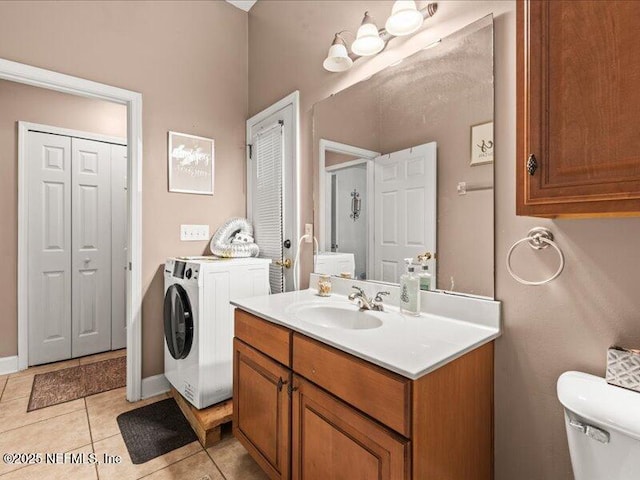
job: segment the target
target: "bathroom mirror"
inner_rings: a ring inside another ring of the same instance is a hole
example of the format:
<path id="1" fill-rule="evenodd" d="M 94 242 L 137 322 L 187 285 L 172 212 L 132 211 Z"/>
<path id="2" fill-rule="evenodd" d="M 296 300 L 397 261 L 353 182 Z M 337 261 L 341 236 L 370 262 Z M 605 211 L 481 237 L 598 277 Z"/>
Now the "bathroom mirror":
<path id="1" fill-rule="evenodd" d="M 494 297 L 494 263 L 493 118 L 494 114 L 493 17 L 488 15 L 374 75 L 314 105 L 313 114 L 313 150 L 318 172 L 314 197 L 316 230 L 320 249 L 314 259 L 314 272 L 372 281 L 397 283 L 405 268 L 405 258 L 412 258 L 417 271 L 431 274 L 430 290 Z"/>

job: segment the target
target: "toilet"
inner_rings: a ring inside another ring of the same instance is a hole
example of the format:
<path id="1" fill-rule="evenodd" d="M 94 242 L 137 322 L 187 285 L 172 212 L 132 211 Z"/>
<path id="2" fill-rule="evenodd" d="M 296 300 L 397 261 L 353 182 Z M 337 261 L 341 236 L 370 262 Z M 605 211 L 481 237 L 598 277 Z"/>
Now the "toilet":
<path id="1" fill-rule="evenodd" d="M 561 374 L 557 383 L 557 395 L 564 408 L 566 430 L 575 480 L 638 480 L 640 476 L 640 393 L 607 384 L 603 378 L 579 372 L 572 371 Z"/>

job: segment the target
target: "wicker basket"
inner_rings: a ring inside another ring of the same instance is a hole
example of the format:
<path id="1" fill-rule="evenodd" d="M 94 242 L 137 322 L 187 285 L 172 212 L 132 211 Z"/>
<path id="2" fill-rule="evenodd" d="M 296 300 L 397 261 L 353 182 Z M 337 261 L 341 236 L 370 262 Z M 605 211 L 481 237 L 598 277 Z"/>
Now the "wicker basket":
<path id="1" fill-rule="evenodd" d="M 640 392 L 640 350 L 631 350 L 613 346 L 608 349 L 607 356 L 606 380 L 609 384 Z"/>

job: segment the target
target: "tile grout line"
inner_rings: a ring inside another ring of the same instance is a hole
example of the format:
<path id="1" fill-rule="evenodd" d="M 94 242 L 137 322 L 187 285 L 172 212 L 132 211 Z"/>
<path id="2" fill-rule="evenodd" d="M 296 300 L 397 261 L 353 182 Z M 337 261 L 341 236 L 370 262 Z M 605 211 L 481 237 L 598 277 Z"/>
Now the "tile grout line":
<path id="1" fill-rule="evenodd" d="M 37 463 L 35 464 L 31 464 L 23 465 L 17 469 L 8 471 L 4 473 L 0 474 L 0 478 L 1 478 L 7 475 L 12 474 L 17 471 L 27 468 L 32 467 L 39 465 L 43 465 L 38 463 Z M 72 451 L 82 449 L 87 446 L 89 446 L 92 444 L 88 444 L 65 451 L 61 453 L 68 453 Z"/>
<path id="2" fill-rule="evenodd" d="M 204 449 L 207 455 L 210 459 L 216 468 L 219 472 L 223 479 L 223 480 L 227 480 L 227 478 L 224 474 L 221 469 L 215 461 L 211 455 L 208 449 Z M 208 448 L 214 448 L 212 447 L 214 446 L 210 447 Z"/>
<path id="3" fill-rule="evenodd" d="M 30 423 L 29 423 L 13 428 L 0 432 L 0 435 L 22 428 L 27 427 L 53 419 L 59 417 L 76 413 L 82 410 L 82 408 L 78 408 L 78 409 L 63 413 L 56 415 Z M 19 398 L 24 398 L 23 396 Z M 48 408 L 50 407 L 45 407 Z"/>
<path id="4" fill-rule="evenodd" d="M 202 452 L 202 448 L 200 451 L 195 452 L 180 459 L 174 462 L 168 464 L 159 469 L 152 472 L 146 474 L 140 477 L 136 477 L 136 479 L 134 480 L 140 480 L 148 477 L 157 473 L 158 472 L 166 469 L 173 465 L 174 465 L 182 461 L 197 455 Z M 166 452 L 169 453 L 171 452 Z"/>
<path id="5" fill-rule="evenodd" d="M 79 360 L 77 365 L 61 366 L 58 368 L 54 368 L 51 370 L 43 369 L 43 371 L 32 373 L 28 373 L 30 368 L 35 369 L 39 368 L 39 366 L 31 367 L 24 370 L 20 370 L 16 372 L 10 373 L 8 378 L 18 378 L 31 375 L 37 375 L 41 374 L 54 372 L 56 371 L 74 367 L 79 366 Z M 66 362 L 69 360 L 63 360 L 60 362 L 53 362 L 58 363 Z"/>
<path id="6" fill-rule="evenodd" d="M 121 434 L 119 428 L 117 433 L 111 433 L 105 436 L 98 439 L 94 440 L 94 443 L 98 443 L 102 441 L 113 437 Z M 136 408 L 140 408 L 157 402 L 158 401 L 163 400 L 161 399 L 156 400 L 156 401 L 141 405 L 128 410 L 126 410 L 117 414 L 116 417 L 122 414 L 132 410 Z M 147 399 L 141 400 L 130 404 L 133 405 L 147 401 L 151 398 L 157 397 L 155 396 Z M 97 394 L 85 397 L 85 404 L 87 399 L 101 394 Z M 158 397 L 162 396 L 167 394 L 159 394 Z M 88 404 L 87 406 L 87 412 L 88 410 Z M 106 393 L 105 391 L 101 393 Z"/>
<path id="7" fill-rule="evenodd" d="M 95 444 L 94 446 L 93 436 L 91 428 L 91 422 L 89 417 L 88 408 L 87 404 L 86 397 L 83 397 L 83 400 L 89 433 L 91 444 L 92 453 L 96 454 Z M 100 476 L 99 478 L 98 463 L 94 464 L 94 468 L 96 475 L 96 479 L 98 479 L 99 480 Z"/>
<path id="8" fill-rule="evenodd" d="M 2 397 L 4 394 L 5 389 L 9 379 L 9 376 L 7 376 L 3 385 L 2 391 L 0 393 L 0 402 L 2 401 Z"/>
<path id="9" fill-rule="evenodd" d="M 82 360 L 89 360 L 84 364 L 89 364 L 98 362 L 103 360 L 89 361 L 94 357 L 96 357 L 114 352 L 119 352 L 120 350 L 124 350 L 125 352 L 121 354 L 115 355 L 112 357 L 104 359 L 107 360 L 124 356 L 126 357 L 126 348 L 124 349 L 112 350 L 82 357 L 68 359 L 50 363 L 50 365 L 54 365 L 66 362 L 73 363 L 77 362 L 77 365 L 70 365 L 67 367 L 54 368 L 53 370 L 45 370 L 39 373 L 33 373 L 33 375 L 37 375 L 41 373 L 48 373 L 64 369 L 82 365 Z M 30 367 L 24 370 L 21 370 L 7 374 L 7 380 L 10 378 L 17 378 L 28 375 L 29 368 L 38 368 L 41 366 L 33 366 L 35 367 Z"/>
<path id="10" fill-rule="evenodd" d="M 170 463 L 165 464 L 165 465 L 158 469 L 148 473 L 140 477 L 136 477 L 136 480 L 144 478 L 154 474 L 171 466 L 181 461 L 191 457 L 203 451 L 207 452 L 200 443 L 200 442 L 196 440 L 199 446 L 199 450 L 191 454 L 176 460 Z M 92 439 L 92 444 L 95 452 L 95 443 L 98 443 L 110 438 L 118 436 L 122 437 L 122 432 L 118 428 L 118 433 L 102 438 L 94 443 Z M 88 415 L 88 405 L 87 407 L 87 417 Z M 157 402 L 152 402 L 149 404 L 156 403 Z M 92 438 L 92 434 L 90 430 L 90 434 Z M 100 477 L 98 472 L 98 480 Z M 86 397 L 85 398 L 85 406 L 86 404 Z M 125 450 L 126 448 L 126 442 L 125 444 Z M 217 467 L 214 461 L 214 465 Z M 145 404 L 141 406 L 146 406 Z M 128 455 L 128 448 L 127 453 Z M 124 443 L 124 437 L 123 440 Z M 96 467 L 97 470 L 97 464 Z"/>
<path id="11" fill-rule="evenodd" d="M 5 385 L 3 389 L 2 394 L 0 397 L 0 403 L 3 403 L 23 398 L 28 397 L 30 397 L 33 389 L 33 386 L 34 378 L 32 378 L 31 386 L 28 395 L 22 395 L 12 398 L 5 400 L 4 401 L 2 397 L 3 397 L 10 379 L 10 377 L 9 376 L 6 380 Z M 23 376 L 28 378 L 28 375 Z M 13 377 L 16 378 L 22 378 L 20 377 Z M 35 378 L 35 375 L 31 376 Z"/>

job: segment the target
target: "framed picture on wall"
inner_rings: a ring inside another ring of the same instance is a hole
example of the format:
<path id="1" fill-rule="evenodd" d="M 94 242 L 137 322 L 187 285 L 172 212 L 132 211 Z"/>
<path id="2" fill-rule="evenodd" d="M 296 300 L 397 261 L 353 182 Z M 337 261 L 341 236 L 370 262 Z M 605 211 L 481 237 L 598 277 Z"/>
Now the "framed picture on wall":
<path id="1" fill-rule="evenodd" d="M 493 122 L 487 122 L 481 124 L 475 125 L 471 127 L 471 166 L 493 163 L 494 155 Z"/>
<path id="2" fill-rule="evenodd" d="M 214 195 L 214 140 L 207 138 L 176 132 L 168 131 L 168 169 L 169 191 L 174 192 L 207 195 Z"/>

